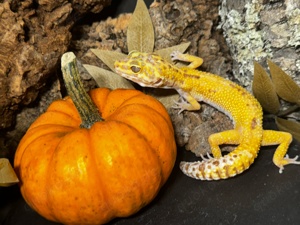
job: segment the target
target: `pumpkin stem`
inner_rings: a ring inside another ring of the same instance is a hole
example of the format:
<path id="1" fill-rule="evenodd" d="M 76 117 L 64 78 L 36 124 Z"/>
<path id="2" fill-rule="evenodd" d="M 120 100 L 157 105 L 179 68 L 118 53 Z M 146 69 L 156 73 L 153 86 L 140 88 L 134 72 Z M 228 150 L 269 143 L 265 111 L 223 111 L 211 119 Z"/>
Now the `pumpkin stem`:
<path id="1" fill-rule="evenodd" d="M 63 75 L 64 82 L 69 95 L 71 98 L 81 118 L 82 122 L 80 126 L 82 128 L 89 128 L 96 122 L 101 121 L 105 121 L 101 117 L 96 106 L 93 103 L 90 97 L 84 89 L 82 82 L 81 82 L 77 67 L 75 54 L 72 52 L 68 52 L 62 55 L 61 62 L 61 67 Z"/>

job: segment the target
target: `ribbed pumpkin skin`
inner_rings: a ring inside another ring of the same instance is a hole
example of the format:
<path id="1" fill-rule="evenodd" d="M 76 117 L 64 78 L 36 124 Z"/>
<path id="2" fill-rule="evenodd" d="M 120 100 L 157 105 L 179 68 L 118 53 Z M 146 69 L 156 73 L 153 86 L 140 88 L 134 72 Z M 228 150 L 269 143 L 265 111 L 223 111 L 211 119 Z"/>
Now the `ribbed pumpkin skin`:
<path id="1" fill-rule="evenodd" d="M 88 93 L 98 108 L 104 121 L 94 123 L 90 129 L 80 128 L 81 119 L 70 97 L 53 102 L 45 113 L 40 116 L 31 126 L 19 144 L 15 157 L 15 169 L 20 180 L 21 193 L 28 204 L 40 214 L 50 220 L 66 224 L 103 224 L 116 217 L 125 217 L 133 214 L 152 201 L 171 173 L 176 157 L 176 148 L 173 130 L 170 119 L 164 107 L 155 99 L 136 90 L 124 90 L 120 89 L 112 91 L 105 88 L 97 88 Z"/>

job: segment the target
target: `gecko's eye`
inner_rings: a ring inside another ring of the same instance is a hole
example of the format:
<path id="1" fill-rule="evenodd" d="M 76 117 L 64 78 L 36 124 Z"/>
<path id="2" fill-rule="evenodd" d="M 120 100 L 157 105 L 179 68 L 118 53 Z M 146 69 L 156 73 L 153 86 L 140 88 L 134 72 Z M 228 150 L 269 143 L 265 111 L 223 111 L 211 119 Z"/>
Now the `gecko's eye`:
<path id="1" fill-rule="evenodd" d="M 141 69 L 140 67 L 132 66 L 131 69 L 134 73 L 138 73 Z"/>

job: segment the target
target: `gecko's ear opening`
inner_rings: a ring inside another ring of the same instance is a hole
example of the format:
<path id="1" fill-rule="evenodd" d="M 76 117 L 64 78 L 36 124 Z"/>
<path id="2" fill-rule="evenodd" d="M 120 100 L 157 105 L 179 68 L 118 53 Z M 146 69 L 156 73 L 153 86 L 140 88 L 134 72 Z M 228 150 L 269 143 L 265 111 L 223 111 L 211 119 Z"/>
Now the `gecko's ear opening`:
<path id="1" fill-rule="evenodd" d="M 132 72 L 136 73 L 140 72 L 141 68 L 136 66 L 131 66 L 131 68 Z"/>

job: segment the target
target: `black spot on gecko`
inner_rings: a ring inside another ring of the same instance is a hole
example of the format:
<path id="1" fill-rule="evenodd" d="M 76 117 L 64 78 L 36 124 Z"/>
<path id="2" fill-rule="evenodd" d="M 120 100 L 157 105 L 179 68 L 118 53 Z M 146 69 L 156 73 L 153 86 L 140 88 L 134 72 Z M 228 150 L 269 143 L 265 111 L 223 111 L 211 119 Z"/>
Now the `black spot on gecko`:
<path id="1" fill-rule="evenodd" d="M 251 128 L 252 130 L 256 128 L 255 127 L 257 123 L 256 118 L 253 118 L 251 122 Z"/>
<path id="2" fill-rule="evenodd" d="M 190 165 L 188 163 L 185 167 L 185 170 L 188 171 Z"/>
<path id="3" fill-rule="evenodd" d="M 220 164 L 219 161 L 216 161 L 212 162 L 213 165 L 218 166 Z"/>
<path id="4" fill-rule="evenodd" d="M 232 169 L 236 172 L 237 175 L 239 173 L 238 169 L 236 167 Z"/>
<path id="5" fill-rule="evenodd" d="M 242 166 L 244 172 L 246 169 L 244 163 L 242 161 Z"/>
<path id="6" fill-rule="evenodd" d="M 199 171 L 200 171 L 203 177 L 204 177 L 204 173 L 205 167 L 204 163 L 201 163 L 199 167 Z"/>
<path id="7" fill-rule="evenodd" d="M 230 84 L 231 87 L 238 90 L 238 91 L 242 91 L 239 87 L 234 85 L 235 84 Z"/>
<path id="8" fill-rule="evenodd" d="M 229 166 L 224 166 L 223 169 L 224 169 L 226 173 L 226 177 L 230 177 L 229 170 Z"/>
<path id="9" fill-rule="evenodd" d="M 184 77 L 188 77 L 198 79 L 200 79 L 200 76 L 195 75 L 191 75 L 184 73 Z"/>

